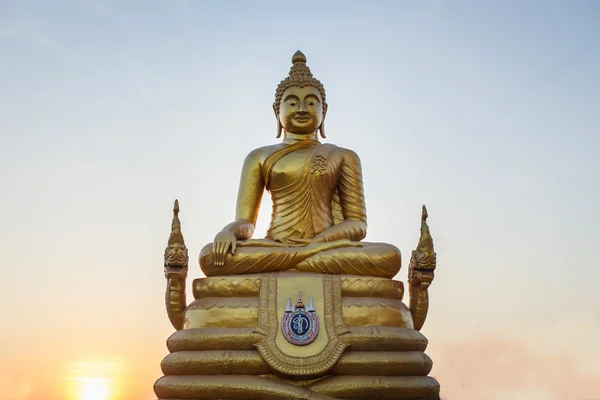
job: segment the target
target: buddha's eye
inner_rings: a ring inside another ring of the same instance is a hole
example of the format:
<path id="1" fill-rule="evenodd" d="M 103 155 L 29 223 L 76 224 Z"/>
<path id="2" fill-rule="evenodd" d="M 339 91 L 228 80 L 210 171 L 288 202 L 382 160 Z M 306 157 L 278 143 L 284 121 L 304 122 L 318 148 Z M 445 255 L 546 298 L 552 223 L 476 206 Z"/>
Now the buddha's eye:
<path id="1" fill-rule="evenodd" d="M 290 102 L 289 104 L 290 106 L 294 106 L 297 104 L 294 102 Z"/>
<path id="2" fill-rule="evenodd" d="M 316 104 L 313 102 L 309 102 L 308 105 L 314 106 Z"/>

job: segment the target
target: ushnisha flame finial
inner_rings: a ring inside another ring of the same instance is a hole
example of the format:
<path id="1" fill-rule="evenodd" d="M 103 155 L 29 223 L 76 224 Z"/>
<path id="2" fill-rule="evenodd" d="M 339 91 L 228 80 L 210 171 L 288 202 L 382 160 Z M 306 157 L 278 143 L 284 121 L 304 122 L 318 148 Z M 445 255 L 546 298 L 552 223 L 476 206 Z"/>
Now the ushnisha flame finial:
<path id="1" fill-rule="evenodd" d="M 306 63 L 307 61 L 306 57 L 299 49 L 292 57 L 292 62 L 293 64 L 298 63 Z"/>

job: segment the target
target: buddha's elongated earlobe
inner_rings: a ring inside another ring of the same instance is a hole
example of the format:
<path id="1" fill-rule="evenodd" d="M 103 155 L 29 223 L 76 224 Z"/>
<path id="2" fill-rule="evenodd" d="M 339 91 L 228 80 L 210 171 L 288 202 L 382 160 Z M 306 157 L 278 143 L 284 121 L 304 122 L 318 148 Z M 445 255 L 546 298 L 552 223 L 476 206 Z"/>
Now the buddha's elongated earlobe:
<path id="1" fill-rule="evenodd" d="M 324 118 L 321 123 L 321 124 L 318 129 L 319 131 L 319 133 L 322 138 L 326 138 L 324 127 Z"/>
<path id="2" fill-rule="evenodd" d="M 276 138 L 280 138 L 282 133 L 282 125 L 279 118 L 278 111 L 277 103 L 273 103 L 273 109 L 275 116 L 277 120 L 277 134 Z"/>
<path id="3" fill-rule="evenodd" d="M 319 131 L 319 133 L 322 138 L 326 138 L 324 126 L 324 123 L 327 112 L 328 107 L 327 103 L 324 103 L 323 106 L 323 118 L 321 123 L 318 129 Z"/>

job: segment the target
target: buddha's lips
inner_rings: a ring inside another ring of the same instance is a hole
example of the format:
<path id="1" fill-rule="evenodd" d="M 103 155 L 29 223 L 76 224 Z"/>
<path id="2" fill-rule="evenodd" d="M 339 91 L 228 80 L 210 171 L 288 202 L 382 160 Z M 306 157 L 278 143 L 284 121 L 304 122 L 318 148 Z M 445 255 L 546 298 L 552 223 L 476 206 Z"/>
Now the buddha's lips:
<path id="1" fill-rule="evenodd" d="M 310 120 L 310 117 L 306 118 L 301 118 L 295 117 L 294 120 L 295 120 L 302 123 L 307 122 Z"/>

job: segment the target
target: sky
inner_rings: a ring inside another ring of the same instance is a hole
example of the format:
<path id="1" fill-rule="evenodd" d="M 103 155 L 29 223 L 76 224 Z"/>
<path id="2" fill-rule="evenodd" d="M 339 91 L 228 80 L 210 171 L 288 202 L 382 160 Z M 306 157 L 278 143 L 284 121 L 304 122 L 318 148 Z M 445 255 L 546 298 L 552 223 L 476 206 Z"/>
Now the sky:
<path id="1" fill-rule="evenodd" d="M 173 331 L 165 312 L 162 257 L 170 231 L 173 199 L 180 199 L 182 228 L 190 254 L 189 283 L 202 275 L 195 256 L 233 216 L 242 160 L 253 148 L 276 143 L 276 121 L 271 107 L 277 83 L 288 74 L 292 53 L 302 50 L 314 75 L 325 85 L 329 107 L 326 121 L 327 141 L 357 151 L 362 161 L 369 224 L 368 241 L 388 241 L 401 249 L 405 264 L 395 279 L 406 280 L 408 258 L 418 242 L 421 205 L 426 204 L 439 263 L 430 291 L 431 309 L 422 332 L 428 337 L 433 370 L 445 400 L 587 400 L 600 398 L 600 264 L 596 252 L 600 238 L 600 121 L 597 114 L 600 101 L 600 3 L 596 1 L 307 1 L 299 3 L 226 1 L 0 0 L 0 316 L 0 398 L 11 400 L 89 400 L 76 388 L 97 386 L 111 390 L 110 400 L 155 400 L 151 385 L 161 376 L 160 361 L 168 353 L 164 341 Z M 270 200 L 265 195 L 255 235 L 260 238 L 268 228 Z"/>

